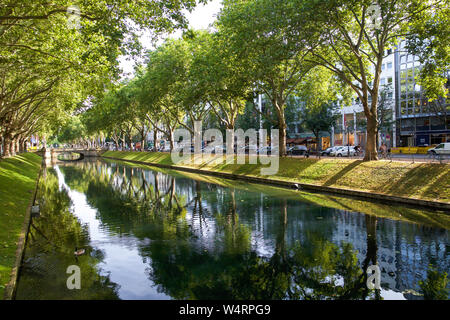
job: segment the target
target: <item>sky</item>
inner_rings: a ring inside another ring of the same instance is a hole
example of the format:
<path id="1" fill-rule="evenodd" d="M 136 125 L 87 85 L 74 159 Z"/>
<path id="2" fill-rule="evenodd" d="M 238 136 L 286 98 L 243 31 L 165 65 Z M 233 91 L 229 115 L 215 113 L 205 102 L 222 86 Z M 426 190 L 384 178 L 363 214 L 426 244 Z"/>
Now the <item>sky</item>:
<path id="1" fill-rule="evenodd" d="M 186 11 L 186 16 L 189 22 L 189 27 L 196 30 L 201 29 L 208 29 L 211 24 L 215 21 L 217 13 L 219 12 L 222 7 L 221 0 L 211 0 L 205 5 L 199 5 L 190 13 Z M 123 78 L 128 78 L 132 76 L 134 69 L 135 62 L 129 57 L 123 56 L 119 59 L 120 65 L 123 71 Z M 140 38 L 141 42 L 145 49 L 151 49 L 153 46 L 150 40 L 149 32 L 144 32 Z M 167 36 L 173 38 L 180 38 L 182 34 L 182 30 L 177 30 L 179 31 Z"/>

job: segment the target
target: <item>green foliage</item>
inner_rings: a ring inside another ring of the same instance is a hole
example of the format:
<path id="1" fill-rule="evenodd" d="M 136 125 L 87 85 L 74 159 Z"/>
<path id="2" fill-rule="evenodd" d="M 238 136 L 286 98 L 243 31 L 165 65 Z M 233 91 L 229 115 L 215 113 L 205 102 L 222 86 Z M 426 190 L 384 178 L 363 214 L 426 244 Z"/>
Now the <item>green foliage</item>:
<path id="1" fill-rule="evenodd" d="M 58 135 L 58 140 L 61 142 L 73 142 L 79 138 L 84 136 L 86 135 L 85 131 L 85 127 L 81 121 L 79 117 L 72 117 L 66 122 L 62 128 L 62 130 Z"/>
<path id="2" fill-rule="evenodd" d="M 318 107 L 306 107 L 302 118 L 303 120 L 302 125 L 307 129 L 313 132 L 317 139 L 321 131 L 325 131 L 330 132 L 331 128 L 336 122 L 340 115 L 336 111 L 336 105 L 332 102 L 330 103 L 324 103 Z"/>
<path id="3" fill-rule="evenodd" d="M 450 27 L 448 23 L 448 19 L 450 15 L 450 6 L 448 1 L 441 1 L 436 10 L 423 12 L 423 14 L 412 21 L 410 33 L 407 37 L 406 51 L 417 56 L 422 65 L 419 77 L 416 79 L 423 88 L 427 97 L 430 101 L 438 99 L 441 97 L 447 97 L 449 88 L 445 85 L 449 82 L 447 73 L 450 68 Z"/>
<path id="4" fill-rule="evenodd" d="M 72 18 L 68 13 L 68 7 L 74 3 L 66 0 L 34 0 L 26 6 L 14 0 L 6 0 L 0 9 L 0 76 L 2 83 L 0 94 L 2 101 L 0 109 L 0 133 L 6 139 L 6 144 L 34 133 L 45 135 L 57 131 L 74 111 L 92 95 L 102 92 L 105 84 L 116 81 L 120 71 L 118 67 L 118 57 L 123 54 L 140 55 L 138 33 L 143 29 L 151 29 L 155 35 L 187 26 L 183 11 L 193 9 L 198 1 L 193 0 L 145 1 L 101 1 L 85 0 L 76 3 L 80 11 L 78 28 L 71 24 Z"/>
<path id="5" fill-rule="evenodd" d="M 419 281 L 419 285 L 421 289 L 421 292 L 424 296 L 425 300 L 448 300 L 449 293 L 447 272 L 441 273 L 437 270 L 430 264 L 427 275 L 427 279 L 423 281 Z"/>

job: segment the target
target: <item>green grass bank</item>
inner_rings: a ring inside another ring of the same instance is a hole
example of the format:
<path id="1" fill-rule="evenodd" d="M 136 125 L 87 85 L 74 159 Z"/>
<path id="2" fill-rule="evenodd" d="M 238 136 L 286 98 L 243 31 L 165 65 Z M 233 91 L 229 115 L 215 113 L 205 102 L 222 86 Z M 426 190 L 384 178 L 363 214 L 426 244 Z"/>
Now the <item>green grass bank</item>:
<path id="1" fill-rule="evenodd" d="M 33 153 L 26 153 L 10 158 L 0 160 L 0 300 L 3 299 L 5 288 L 10 279 L 11 272 L 15 262 L 17 246 L 24 221 L 27 208 L 32 198 L 41 164 L 43 158 Z"/>
<path id="2" fill-rule="evenodd" d="M 280 158 L 279 169 L 277 174 L 270 176 L 261 176 L 260 169 L 265 166 L 258 164 L 215 164 L 211 161 L 195 165 L 194 164 L 184 165 L 179 164 L 175 166 L 240 175 L 307 184 L 319 186 L 353 190 L 421 200 L 435 201 L 450 203 L 450 164 L 445 164 L 400 162 L 396 161 L 391 162 L 382 160 L 378 161 L 366 162 L 359 160 L 327 158 L 317 159 L 288 158 Z M 142 162 L 161 165 L 173 165 L 170 154 L 165 153 L 108 151 L 102 155 L 105 157 Z"/>

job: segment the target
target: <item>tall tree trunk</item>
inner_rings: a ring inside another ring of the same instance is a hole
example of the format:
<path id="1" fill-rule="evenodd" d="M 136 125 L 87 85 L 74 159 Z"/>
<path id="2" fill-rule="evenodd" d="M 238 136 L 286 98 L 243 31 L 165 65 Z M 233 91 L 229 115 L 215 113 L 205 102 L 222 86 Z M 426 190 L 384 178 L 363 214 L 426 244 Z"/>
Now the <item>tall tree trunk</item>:
<path id="1" fill-rule="evenodd" d="M 366 150 L 365 154 L 364 161 L 367 161 L 378 160 L 377 149 L 377 121 L 376 114 L 374 115 L 366 115 L 367 117 L 367 137 Z"/>
<path id="2" fill-rule="evenodd" d="M 287 128 L 284 111 L 284 107 L 285 101 L 280 98 L 275 98 L 273 102 L 276 110 L 277 112 L 278 119 L 279 133 L 279 155 L 281 156 L 285 156 L 286 154 L 286 128 Z"/>
<path id="3" fill-rule="evenodd" d="M 157 136 L 158 131 L 155 127 L 153 134 L 154 140 L 154 152 L 157 152 L 158 151 Z"/>
<path id="4" fill-rule="evenodd" d="M 280 156 L 285 156 L 286 154 L 286 126 L 287 128 L 284 115 L 284 112 L 280 112 L 279 125 L 279 148 Z"/>
<path id="5" fill-rule="evenodd" d="M 19 139 L 19 152 L 21 153 L 26 152 L 26 142 L 27 138 L 20 137 L 22 138 Z"/>
<path id="6" fill-rule="evenodd" d="M 174 142 L 173 133 L 173 129 L 169 129 L 168 132 L 169 130 L 169 135 L 170 147 L 170 151 L 172 152 L 174 148 Z"/>
<path id="7" fill-rule="evenodd" d="M 3 157 L 6 158 L 11 156 L 11 137 L 9 135 L 5 134 L 5 136 L 3 138 Z"/>
<path id="8" fill-rule="evenodd" d="M 12 138 L 9 143 L 10 156 L 14 156 L 16 155 L 15 148 L 15 142 Z"/>

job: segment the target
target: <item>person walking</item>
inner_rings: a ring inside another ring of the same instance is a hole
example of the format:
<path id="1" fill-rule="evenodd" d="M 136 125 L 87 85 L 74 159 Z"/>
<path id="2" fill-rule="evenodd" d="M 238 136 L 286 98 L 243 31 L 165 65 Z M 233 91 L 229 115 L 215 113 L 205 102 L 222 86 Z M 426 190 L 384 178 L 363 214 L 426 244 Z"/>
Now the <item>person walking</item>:
<path id="1" fill-rule="evenodd" d="M 387 149 L 387 145 L 386 147 L 385 143 L 382 143 L 381 148 L 380 146 L 380 151 L 382 155 L 383 158 L 386 158 Z"/>

